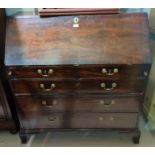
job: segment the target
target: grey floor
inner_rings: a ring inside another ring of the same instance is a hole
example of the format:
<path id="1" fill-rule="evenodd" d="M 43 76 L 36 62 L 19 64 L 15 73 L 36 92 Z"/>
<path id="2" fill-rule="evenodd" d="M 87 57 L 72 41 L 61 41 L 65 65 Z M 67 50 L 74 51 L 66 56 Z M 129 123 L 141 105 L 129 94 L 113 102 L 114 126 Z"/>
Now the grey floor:
<path id="1" fill-rule="evenodd" d="M 70 146 L 68 147 L 79 146 L 83 147 L 86 146 L 111 146 L 126 147 L 124 146 L 135 147 L 133 146 L 141 147 L 141 146 L 145 147 L 150 146 L 154 146 L 155 148 L 155 131 L 150 131 L 147 126 L 147 125 L 146 121 L 145 123 L 143 119 L 141 116 L 140 123 L 140 128 L 142 133 L 140 143 L 141 144 L 137 145 L 133 144 L 130 136 L 126 136 L 122 134 L 117 134 L 112 132 L 108 133 L 100 132 L 48 132 L 36 135 L 32 135 L 28 143 L 26 144 L 21 144 L 20 141 L 18 134 L 14 135 L 9 134 L 11 133 L 5 132 L 0 132 L 0 146 L 6 147 L 9 146 L 15 147 L 19 146 L 30 146 L 37 147 L 42 146 L 40 147 L 53 146 Z"/>

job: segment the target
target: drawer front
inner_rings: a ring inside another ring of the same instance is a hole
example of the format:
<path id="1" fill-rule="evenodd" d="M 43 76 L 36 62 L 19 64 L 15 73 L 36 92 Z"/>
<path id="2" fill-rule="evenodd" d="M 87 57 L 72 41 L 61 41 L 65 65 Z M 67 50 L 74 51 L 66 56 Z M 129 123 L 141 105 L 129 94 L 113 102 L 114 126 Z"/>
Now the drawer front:
<path id="1" fill-rule="evenodd" d="M 131 78 L 141 77 L 146 78 L 149 74 L 150 69 L 150 65 L 97 65 L 95 66 L 81 65 L 78 67 L 79 75 L 79 76 L 83 78 L 92 77 L 97 78 L 95 77 L 103 78 L 101 77 L 112 78 L 123 78 L 127 77 L 128 79 Z"/>
<path id="2" fill-rule="evenodd" d="M 136 113 L 94 113 L 91 114 L 89 113 L 76 113 L 72 114 L 68 113 L 60 114 L 62 113 L 57 113 L 53 114 L 44 116 L 38 115 L 40 116 L 20 118 L 21 123 L 24 128 L 28 129 L 43 128 L 41 129 L 48 128 L 135 128 L 137 124 L 137 122 L 138 114 Z"/>
<path id="3" fill-rule="evenodd" d="M 52 67 L 44 66 L 39 66 L 35 67 L 12 67 L 7 69 L 7 73 L 9 77 L 22 78 L 73 78 L 77 77 L 77 72 L 76 67 L 72 66 L 50 66 Z"/>
<path id="4" fill-rule="evenodd" d="M 55 92 L 60 93 L 73 93 L 77 92 L 90 93 L 135 93 L 142 93 L 144 90 L 147 81 L 143 79 L 138 79 L 140 80 L 132 80 L 127 81 L 123 80 L 86 80 L 72 81 L 44 80 L 12 80 L 12 82 L 14 93 L 19 94 L 32 94 L 39 93 L 50 94 Z"/>
<path id="5" fill-rule="evenodd" d="M 57 96 L 52 97 L 42 96 L 43 97 L 37 96 L 22 96 L 16 97 L 16 102 L 18 106 L 18 111 L 23 115 L 29 114 L 30 116 L 32 113 L 41 114 L 45 114 L 53 112 L 67 112 L 65 111 L 72 112 L 138 112 L 139 106 L 140 101 L 138 97 L 106 97 L 97 95 L 93 96 L 74 96 L 76 97 L 70 96 L 65 96 L 67 97 L 61 96 Z"/>
<path id="6" fill-rule="evenodd" d="M 19 78 L 101 78 L 105 77 L 110 78 L 131 77 L 129 78 L 136 77 L 144 77 L 144 78 L 148 76 L 150 69 L 150 65 L 81 65 L 77 66 L 69 65 L 67 66 L 40 66 L 16 67 L 10 67 L 7 69 L 7 73 L 10 77 Z"/>

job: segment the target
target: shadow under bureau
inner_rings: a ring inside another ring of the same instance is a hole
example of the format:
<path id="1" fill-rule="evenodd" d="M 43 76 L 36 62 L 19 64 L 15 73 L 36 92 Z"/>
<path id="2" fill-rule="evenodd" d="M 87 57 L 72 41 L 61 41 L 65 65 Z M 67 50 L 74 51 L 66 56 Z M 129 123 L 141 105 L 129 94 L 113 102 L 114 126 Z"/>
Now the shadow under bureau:
<path id="1" fill-rule="evenodd" d="M 139 143 L 140 133 L 138 126 L 138 121 L 139 111 L 142 104 L 148 77 L 151 65 L 151 57 L 149 41 L 149 35 L 147 15 L 143 13 L 122 13 L 113 15 L 90 15 L 68 16 L 41 18 L 37 16 L 17 16 L 8 18 L 7 25 L 5 60 L 5 66 L 6 72 L 14 98 L 20 123 L 20 135 L 22 143 L 26 143 L 28 134 L 42 132 L 45 130 L 65 130 L 72 129 L 77 130 L 81 129 L 92 130 L 111 130 L 123 133 L 131 134 L 134 143 Z"/>

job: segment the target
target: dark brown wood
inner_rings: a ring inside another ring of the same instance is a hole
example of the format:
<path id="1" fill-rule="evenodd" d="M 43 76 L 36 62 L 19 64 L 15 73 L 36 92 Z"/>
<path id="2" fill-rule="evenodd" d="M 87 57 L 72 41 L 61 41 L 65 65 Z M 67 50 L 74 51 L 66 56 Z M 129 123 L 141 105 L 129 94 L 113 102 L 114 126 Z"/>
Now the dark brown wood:
<path id="1" fill-rule="evenodd" d="M 27 66 L 13 67 L 8 67 L 7 71 L 7 75 L 13 78 L 53 78 L 62 78 L 60 79 L 67 78 L 109 78 L 107 79 L 112 78 L 112 79 L 119 78 L 138 78 L 140 77 L 147 78 L 149 74 L 150 68 L 152 66 L 148 65 L 81 65 L 77 66 L 69 65 L 65 65 L 61 66 L 62 65 L 58 66 Z M 52 74 L 48 74 L 48 72 L 51 68 L 53 71 L 53 73 Z M 114 69 L 118 69 L 118 73 L 113 73 Z M 43 73 L 41 74 L 38 73 L 38 69 L 39 70 L 41 69 Z M 107 73 L 103 73 L 102 70 L 105 69 L 107 70 Z M 107 74 L 110 73 L 114 75 Z M 48 76 L 44 76 L 44 74 L 46 75 Z"/>
<path id="2" fill-rule="evenodd" d="M 108 97 L 100 95 L 94 95 L 96 96 L 89 95 L 77 96 L 79 95 L 74 96 L 68 95 L 61 95 L 55 96 L 57 95 L 53 96 L 19 96 L 16 98 L 16 102 L 18 106 L 18 111 L 21 115 L 25 116 L 23 115 L 33 116 L 41 114 L 49 114 L 53 112 L 74 112 L 72 113 L 79 112 L 88 112 L 92 113 L 101 112 L 137 112 L 139 111 L 139 107 L 140 101 L 139 97 L 118 97 L 116 96 L 112 97 Z"/>
<path id="3" fill-rule="evenodd" d="M 99 14 L 115 14 L 120 12 L 121 11 L 117 8 L 109 8 L 105 9 L 107 8 L 102 9 L 96 8 L 40 8 L 42 9 L 38 9 L 39 14 L 41 17 L 54 16 L 72 15 L 88 15 L 92 14 L 90 15 Z"/>
<path id="4" fill-rule="evenodd" d="M 7 99 L 6 93 L 4 89 L 5 85 L 4 86 L 4 81 L 7 81 L 4 78 L 4 57 L 5 41 L 6 25 L 6 17 L 5 10 L 4 8 L 0 8 L 0 130 L 10 130 L 12 132 L 16 130 L 17 129 L 13 118 L 11 112 L 10 107 L 8 101 L 8 97 Z"/>
<path id="5" fill-rule="evenodd" d="M 88 79 L 82 80 L 38 80 L 32 79 L 30 80 L 12 80 L 12 86 L 15 94 L 22 94 L 20 95 L 29 94 L 39 94 L 43 93 L 44 94 L 50 94 L 55 92 L 60 93 L 76 93 L 80 92 L 85 93 L 99 93 L 103 94 L 118 93 L 143 93 L 144 88 L 146 87 L 146 83 L 147 81 L 142 79 L 136 80 L 126 80 L 122 79 L 118 80 L 86 80 Z M 102 88 L 100 84 L 105 83 L 105 88 Z M 113 83 L 115 83 L 118 85 L 114 88 L 112 88 Z M 40 88 L 41 83 L 42 84 L 44 85 L 44 88 Z M 54 84 L 56 86 L 53 88 L 50 86 Z"/>
<path id="6" fill-rule="evenodd" d="M 13 133 L 14 132 L 16 131 L 16 127 L 14 122 L 11 118 L 11 120 L 0 119 L 0 130 L 8 130 Z"/>
<path id="7" fill-rule="evenodd" d="M 22 144 L 26 142 L 28 134 L 54 129 L 106 129 L 110 130 L 116 129 L 122 132 L 132 133 L 133 137 L 133 142 L 139 142 L 140 132 L 138 129 L 138 116 L 139 110 L 142 104 L 146 86 L 151 66 L 151 56 L 149 40 L 149 33 L 147 17 L 145 13 L 123 13 L 112 15 L 83 15 L 77 16 L 75 24 L 75 16 L 66 16 L 46 18 L 40 18 L 37 16 L 21 16 L 11 17 L 8 19 L 7 26 L 5 61 L 5 70 L 14 98 L 17 112 L 19 117 L 20 125 L 20 136 Z"/>
<path id="8" fill-rule="evenodd" d="M 77 72 L 77 68 L 74 66 L 69 65 L 67 66 L 33 66 L 29 67 L 31 66 L 25 67 L 8 67 L 7 71 L 6 71 L 9 77 L 14 78 L 51 78 L 49 77 L 54 78 L 77 78 L 78 76 Z M 43 72 L 42 74 L 38 74 L 38 69 L 41 69 Z M 49 69 L 52 69 L 53 71 L 53 73 L 52 74 L 48 74 Z M 43 76 L 44 74 L 48 76 Z M 45 72 L 46 70 L 46 73 L 43 73 Z"/>
<path id="9" fill-rule="evenodd" d="M 2 106 L 1 104 L 0 109 L 0 118 L 3 118 L 5 116 L 3 107 Z"/>
<path id="10" fill-rule="evenodd" d="M 1 80 L 0 81 L 0 130 L 9 130 L 10 132 L 15 133 L 17 132 L 17 128 L 15 122 L 15 121 L 12 116 L 9 105 L 8 106 L 8 101 L 2 85 Z"/>
<path id="11" fill-rule="evenodd" d="M 35 117 L 26 117 L 22 118 L 22 126 L 26 129 L 33 129 L 38 128 L 38 129 L 43 127 L 46 128 L 135 128 L 137 123 L 137 113 L 97 113 L 93 114 L 87 113 L 76 113 L 72 114 L 68 113 L 53 113 L 50 115 L 44 115 L 40 116 L 36 115 Z"/>
<path id="12" fill-rule="evenodd" d="M 8 19 L 7 32 L 7 42 L 5 56 L 5 64 L 8 66 L 13 65 L 51 65 L 82 64 L 129 64 L 127 65 L 136 64 L 151 64 L 151 58 L 149 40 L 149 35 L 147 18 L 146 14 L 142 13 L 121 13 L 123 14 L 110 15 L 106 16 L 102 15 L 88 15 L 78 16 L 79 20 L 79 27 L 77 28 L 73 27 L 74 23 L 73 22 L 74 17 L 70 16 L 62 17 L 40 18 L 36 16 L 20 17 L 11 17 Z"/>
<path id="13" fill-rule="evenodd" d="M 3 117 L 0 117 L 0 119 L 7 119 L 5 120 L 10 119 L 12 118 L 11 114 L 7 101 L 4 91 L 0 80 L 0 103 L 1 111 L 0 115 Z"/>
<path id="14" fill-rule="evenodd" d="M 6 30 L 5 32 L 6 28 L 6 16 L 5 9 L 4 8 L 0 8 L 0 67 L 2 68 L 3 63 L 4 59 L 3 60 L 4 55 L 5 41 L 5 34 Z"/>

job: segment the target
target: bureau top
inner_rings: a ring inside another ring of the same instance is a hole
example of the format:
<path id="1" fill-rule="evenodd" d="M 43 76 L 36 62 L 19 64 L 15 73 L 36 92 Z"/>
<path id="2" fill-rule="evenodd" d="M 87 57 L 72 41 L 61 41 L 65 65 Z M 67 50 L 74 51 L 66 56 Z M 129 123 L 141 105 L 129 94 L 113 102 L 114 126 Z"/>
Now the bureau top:
<path id="1" fill-rule="evenodd" d="M 5 65 L 11 66 L 18 65 L 46 65 L 89 64 L 144 64 L 151 63 L 150 47 L 149 42 L 149 35 L 147 15 L 143 13 L 121 13 L 123 14 L 107 15 L 86 15 L 76 16 L 77 18 L 75 20 L 75 16 L 67 16 L 55 17 L 41 18 L 37 16 L 20 16 L 12 17 L 8 18 L 7 25 L 6 43 L 5 60 Z"/>

